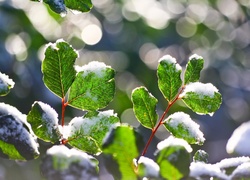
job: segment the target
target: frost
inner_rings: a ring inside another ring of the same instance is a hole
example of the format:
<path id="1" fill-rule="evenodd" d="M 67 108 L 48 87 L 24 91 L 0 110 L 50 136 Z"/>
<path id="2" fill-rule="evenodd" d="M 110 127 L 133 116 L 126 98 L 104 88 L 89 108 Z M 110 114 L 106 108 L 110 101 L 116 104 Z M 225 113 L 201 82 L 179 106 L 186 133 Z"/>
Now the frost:
<path id="1" fill-rule="evenodd" d="M 199 143 L 203 143 L 205 141 L 205 137 L 204 139 L 203 134 L 199 129 L 200 126 L 191 119 L 189 115 L 182 112 L 176 112 L 168 117 L 165 121 L 170 127 L 176 130 L 178 130 L 178 129 L 181 125 L 182 127 L 183 128 L 188 131 L 188 136 L 187 138 L 191 136 L 193 138 Z"/>
<path id="2" fill-rule="evenodd" d="M 151 159 L 143 156 L 142 155 L 138 161 L 138 164 L 142 164 L 144 165 L 146 169 L 145 176 L 148 177 L 158 177 L 159 175 L 159 171 L 160 169 L 158 164 Z"/>
<path id="3" fill-rule="evenodd" d="M 249 156 L 250 154 L 250 143 L 248 143 L 248 142 L 250 138 L 250 121 L 248 122 L 246 122 L 241 125 L 235 130 L 230 138 L 227 143 L 226 149 L 229 154 L 234 153 L 236 153 L 240 155 L 245 155 Z"/>
<path id="4" fill-rule="evenodd" d="M 1 73 L 0 74 L 0 93 L 2 88 L 3 89 L 5 90 L 5 91 L 9 89 L 9 88 L 13 88 L 15 83 L 14 82 L 12 79 L 10 79 L 8 75 Z"/>
<path id="5" fill-rule="evenodd" d="M 242 163 L 249 162 L 250 160 L 250 158 L 248 157 L 237 157 L 233 158 L 230 158 L 224 159 L 214 165 L 218 166 L 221 169 L 227 169 L 225 168 L 235 167 L 241 165 Z"/>
<path id="6" fill-rule="evenodd" d="M 96 74 L 96 76 L 100 78 L 104 76 L 105 72 L 105 71 L 107 68 L 111 68 L 112 67 L 105 65 L 103 62 L 93 61 L 88 64 L 80 67 L 81 66 L 75 66 L 76 71 L 79 72 L 83 72 L 83 77 L 87 76 L 91 72 Z"/>
<path id="7" fill-rule="evenodd" d="M 191 83 L 187 85 L 186 86 L 184 90 L 180 95 L 180 98 L 185 96 L 187 94 L 185 93 L 192 92 L 197 93 L 201 98 L 205 96 L 208 96 L 212 98 L 214 97 L 215 93 L 218 93 L 218 89 L 213 85 L 211 83 L 203 84 L 205 83 L 195 82 L 193 83 Z"/>
<path id="8" fill-rule="evenodd" d="M 163 61 L 167 63 L 168 64 L 175 64 L 175 68 L 177 72 L 178 71 L 182 70 L 181 66 L 177 63 L 176 59 L 169 55 L 164 55 L 163 57 L 159 59 L 159 63 Z"/>
<path id="9" fill-rule="evenodd" d="M 238 166 L 233 172 L 230 176 L 230 179 L 237 179 L 238 176 L 239 178 L 240 179 L 245 179 L 242 177 L 248 177 L 249 179 L 250 175 L 250 162 L 245 162 L 247 163 L 244 163 Z"/>
<path id="10" fill-rule="evenodd" d="M 194 54 L 188 58 L 190 59 L 188 60 L 196 60 L 203 59 L 203 57 L 196 54 Z"/>
<path id="11" fill-rule="evenodd" d="M 49 46 L 50 47 L 55 50 L 58 51 L 59 49 L 57 46 L 57 44 L 62 43 L 68 43 L 66 42 L 62 39 L 58 39 L 55 43 L 51 43 L 51 42 L 47 44 L 46 45 L 45 52 Z M 72 49 L 77 55 L 77 57 L 79 57 L 79 53 L 71 46 L 73 45 L 69 45 Z"/>
<path id="12" fill-rule="evenodd" d="M 210 164 L 206 164 L 202 162 L 192 162 L 190 166 L 190 176 L 193 177 L 197 178 L 207 176 L 213 177 L 217 177 L 221 179 L 228 179 L 228 176 L 224 174 L 218 166 Z"/>
<path id="13" fill-rule="evenodd" d="M 63 129 L 64 133 L 64 138 L 67 138 L 75 134 L 80 130 L 82 130 L 84 134 L 84 135 L 88 135 L 90 132 L 93 126 L 94 126 L 100 122 L 103 118 L 108 118 L 112 116 L 117 117 L 117 114 L 114 114 L 113 110 L 107 110 L 109 111 L 98 112 L 100 113 L 96 116 L 88 118 L 84 117 L 76 117 L 72 119 L 67 128 Z M 98 131 L 102 131 L 102 126 L 110 126 L 110 122 L 108 121 L 103 121 L 101 125 L 99 126 L 98 127 Z"/>
<path id="14" fill-rule="evenodd" d="M 190 153 L 192 152 L 192 148 L 191 147 L 185 140 L 173 137 L 174 136 L 171 136 L 166 139 L 162 141 L 157 144 L 157 149 L 160 150 L 161 150 L 169 146 L 182 146 L 186 148 L 184 149 L 188 150 L 186 151 Z"/>
<path id="15" fill-rule="evenodd" d="M 53 134 L 53 130 L 57 128 L 58 126 L 58 115 L 54 109 L 52 108 L 47 104 L 40 102 L 36 102 L 34 103 L 38 103 L 40 107 L 41 107 L 43 111 L 42 115 L 42 119 L 46 125 L 47 129 L 47 131 L 51 137 Z"/>

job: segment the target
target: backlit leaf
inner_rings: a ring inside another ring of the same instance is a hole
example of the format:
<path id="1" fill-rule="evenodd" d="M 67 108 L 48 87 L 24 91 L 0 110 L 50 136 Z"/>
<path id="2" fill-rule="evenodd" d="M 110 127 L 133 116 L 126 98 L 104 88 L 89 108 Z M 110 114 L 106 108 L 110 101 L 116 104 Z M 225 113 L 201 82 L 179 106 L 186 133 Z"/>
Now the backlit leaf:
<path id="1" fill-rule="evenodd" d="M 74 80 L 76 75 L 76 70 L 74 69 L 74 65 L 75 61 L 78 56 L 77 52 L 67 43 L 62 40 L 57 40 L 55 44 L 49 43 L 45 52 L 45 58 L 42 63 L 43 80 L 46 86 L 54 93 L 61 98 L 65 97 L 65 96 L 67 92 Z"/>
<path id="2" fill-rule="evenodd" d="M 152 129 L 155 127 L 156 122 L 158 118 L 158 114 L 156 112 L 156 105 L 158 101 L 153 95 L 149 93 L 147 89 L 145 87 L 141 87 L 133 90 L 132 94 L 132 98 L 133 108 L 136 118 L 138 119 L 141 124 L 147 128 Z"/>
<path id="3" fill-rule="evenodd" d="M 178 92 L 182 85 L 181 75 L 182 69 L 180 65 L 176 62 L 176 59 L 168 55 L 164 56 L 159 60 L 158 70 L 157 68 L 158 84 L 159 88 L 162 93 L 166 99 L 167 101 L 171 101 L 175 98 L 178 93 Z"/>

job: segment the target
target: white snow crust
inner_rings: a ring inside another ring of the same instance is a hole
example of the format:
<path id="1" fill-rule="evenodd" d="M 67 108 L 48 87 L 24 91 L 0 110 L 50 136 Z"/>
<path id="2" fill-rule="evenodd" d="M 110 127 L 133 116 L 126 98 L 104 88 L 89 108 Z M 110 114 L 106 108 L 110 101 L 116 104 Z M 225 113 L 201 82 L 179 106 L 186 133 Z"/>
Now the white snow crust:
<path id="1" fill-rule="evenodd" d="M 227 169 L 225 168 L 235 167 L 241 165 L 241 164 L 246 162 L 250 162 L 250 158 L 248 157 L 246 157 L 242 156 L 244 157 L 240 157 L 228 158 L 224 159 L 214 165 L 218 166 L 221 169 Z"/>
<path id="2" fill-rule="evenodd" d="M 193 137 L 199 142 L 204 142 L 205 140 L 203 133 L 199 130 L 200 126 L 191 119 L 189 115 L 183 112 L 176 112 L 168 117 L 165 121 L 168 122 L 166 123 L 172 127 L 172 128 L 177 129 L 180 124 L 188 130 L 189 134 Z"/>
<path id="3" fill-rule="evenodd" d="M 142 155 L 138 161 L 138 164 L 142 164 L 144 165 L 146 169 L 146 173 L 145 176 L 148 177 L 158 177 L 159 175 L 159 171 L 160 169 L 158 164 L 151 159 L 143 156 Z"/>
<path id="4" fill-rule="evenodd" d="M 12 79 L 10 79 L 8 75 L 1 73 L 0 74 L 0 89 L 5 88 L 9 86 L 11 87 L 9 88 L 13 88 L 15 83 L 14 82 Z"/>
<path id="5" fill-rule="evenodd" d="M 240 155 L 250 156 L 250 145 L 249 141 L 250 137 L 250 121 L 249 121 L 242 124 L 234 131 L 232 135 L 229 139 L 226 146 L 226 149 L 229 154 L 234 153 L 236 153 Z"/>
<path id="6" fill-rule="evenodd" d="M 169 64 L 175 64 L 176 71 L 178 71 L 182 70 L 181 66 L 177 63 L 176 59 L 169 55 L 164 55 L 164 56 L 160 58 L 158 62 L 161 63 L 159 62 L 163 61 Z"/>
<path id="7" fill-rule="evenodd" d="M 100 78 L 104 75 L 106 68 L 110 68 L 112 67 L 108 66 L 102 62 L 94 61 L 93 61 L 88 64 L 80 67 L 81 66 L 75 66 L 75 68 L 77 72 L 83 72 L 81 71 L 85 72 L 81 75 L 84 77 L 88 75 L 88 74 L 92 72 L 96 74 L 96 76 Z"/>
<path id="8" fill-rule="evenodd" d="M 191 147 L 185 140 L 173 137 L 174 136 L 169 136 L 168 138 L 162 141 L 157 144 L 157 149 L 160 150 L 161 150 L 169 146 L 183 146 L 187 151 L 187 152 L 191 153 L 192 152 L 192 148 Z"/>
<path id="9" fill-rule="evenodd" d="M 203 57 L 196 54 L 194 54 L 190 56 L 189 59 L 190 60 L 195 59 L 193 60 L 203 59 Z"/>

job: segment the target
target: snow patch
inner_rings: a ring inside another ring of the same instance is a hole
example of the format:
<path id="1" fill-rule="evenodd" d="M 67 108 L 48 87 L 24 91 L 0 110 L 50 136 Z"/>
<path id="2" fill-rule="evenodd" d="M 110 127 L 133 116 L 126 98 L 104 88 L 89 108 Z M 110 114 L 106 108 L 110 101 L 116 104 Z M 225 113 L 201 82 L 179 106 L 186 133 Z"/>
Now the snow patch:
<path id="1" fill-rule="evenodd" d="M 186 151 L 190 153 L 192 152 L 192 148 L 191 147 L 185 140 L 173 137 L 174 136 L 171 136 L 166 139 L 162 141 L 157 144 L 157 149 L 160 150 L 161 150 L 169 146 L 182 146 L 186 148 L 184 149 L 188 150 Z"/>
<path id="2" fill-rule="evenodd" d="M 238 166 L 233 172 L 230 176 L 230 179 L 236 179 L 236 177 L 238 177 L 239 175 L 240 179 L 245 179 L 242 177 L 248 177 L 249 179 L 250 175 L 250 162 L 245 162 L 247 163 L 244 163 Z"/>
<path id="3" fill-rule="evenodd" d="M 198 142 L 203 142 L 205 141 L 205 137 L 204 139 L 203 134 L 199 129 L 200 126 L 191 119 L 189 115 L 182 112 L 176 112 L 168 117 L 165 121 L 170 126 L 175 129 L 178 129 L 178 126 L 181 125 L 187 129 L 190 135 L 195 138 Z"/>
<path id="4" fill-rule="evenodd" d="M 107 68 L 111 68 L 112 67 L 108 66 L 102 62 L 94 61 L 93 61 L 88 64 L 80 67 L 81 66 L 75 66 L 75 70 L 78 72 L 83 72 L 82 76 L 84 77 L 88 75 L 90 73 L 95 73 L 97 77 L 101 78 L 102 77 L 104 76 L 105 72 L 105 71 Z"/>
<path id="5" fill-rule="evenodd" d="M 203 59 L 203 57 L 196 54 L 194 54 L 188 58 L 190 59 L 188 60 L 196 60 Z"/>
<path id="6" fill-rule="evenodd" d="M 167 63 L 168 64 L 175 64 L 175 68 L 177 72 L 178 71 L 182 70 L 181 66 L 177 63 L 176 59 L 169 55 L 165 55 L 161 58 L 160 58 L 158 62 L 159 62 L 159 63 L 163 61 Z"/>
<path id="7" fill-rule="evenodd" d="M 8 87 L 13 88 L 15 83 L 14 82 L 12 79 L 10 79 L 8 75 L 1 73 L 0 74 L 0 89 Z"/>
<path id="8" fill-rule="evenodd" d="M 229 154 L 234 153 L 236 153 L 240 155 L 244 155 L 249 156 L 250 154 L 250 143 L 246 143 L 249 141 L 250 137 L 250 121 L 242 124 L 234 131 L 232 135 L 229 139 L 226 146 L 226 149 Z"/>
<path id="9" fill-rule="evenodd" d="M 218 93 L 218 89 L 213 85 L 210 83 L 206 83 L 206 84 L 198 82 L 193 82 L 195 83 L 190 83 L 187 85 L 186 86 L 184 90 L 180 95 L 180 98 L 185 96 L 187 94 L 185 93 L 192 92 L 196 93 L 201 97 L 208 96 L 212 98 L 214 97 L 215 93 Z"/>
<path id="10" fill-rule="evenodd" d="M 138 161 L 138 164 L 142 164 L 144 165 L 146 169 L 145 176 L 148 177 L 159 177 L 159 171 L 160 169 L 158 164 L 151 159 L 143 156 L 142 155 Z"/>
<path id="11" fill-rule="evenodd" d="M 214 165 L 218 166 L 220 169 L 224 169 L 232 167 L 236 167 L 242 164 L 242 163 L 249 162 L 250 162 L 250 158 L 248 157 L 237 157 L 233 158 L 228 158 L 224 159 Z"/>

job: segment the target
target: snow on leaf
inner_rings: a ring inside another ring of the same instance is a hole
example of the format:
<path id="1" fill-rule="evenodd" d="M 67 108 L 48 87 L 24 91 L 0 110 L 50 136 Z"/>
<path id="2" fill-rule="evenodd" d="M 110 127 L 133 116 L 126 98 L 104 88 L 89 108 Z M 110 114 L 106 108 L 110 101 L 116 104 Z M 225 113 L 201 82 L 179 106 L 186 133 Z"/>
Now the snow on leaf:
<path id="1" fill-rule="evenodd" d="M 58 126 L 58 115 L 54 109 L 49 106 L 49 105 L 42 102 L 36 101 L 32 106 L 32 108 L 27 117 L 28 122 L 30 123 L 35 134 L 41 139 L 48 142 L 54 142 L 59 141 L 60 137 L 60 135 Z"/>
<path id="2" fill-rule="evenodd" d="M 199 128 L 199 125 L 192 120 L 189 115 L 182 112 L 176 112 L 168 117 L 164 122 L 164 125 L 175 137 L 184 139 L 185 140 L 189 143 L 192 144 L 197 144 L 201 145 L 203 144 L 205 140 L 202 133 Z"/>
<path id="3" fill-rule="evenodd" d="M 0 72 L 0 96 L 4 96 L 8 94 L 11 88 L 13 88 L 15 83 L 14 83 L 12 79 L 8 78 L 10 77 Z"/>
<path id="4" fill-rule="evenodd" d="M 221 169 L 217 166 L 212 164 L 208 164 L 201 162 L 192 162 L 190 166 L 190 176 L 195 178 L 208 177 L 208 178 L 213 177 L 221 179 L 228 179 L 228 176 L 223 173 Z"/>
<path id="5" fill-rule="evenodd" d="M 28 160 L 36 158 L 39 156 L 37 140 L 36 137 L 32 131 L 32 130 L 26 119 L 26 115 L 23 114 L 14 107 L 0 102 L 0 153 L 1 151 L 0 156 L 11 159 L 18 160 Z"/>
<path id="6" fill-rule="evenodd" d="M 119 119 L 116 114 L 114 114 L 113 110 L 107 110 L 109 111 L 99 112 L 89 112 L 83 117 L 76 117 L 69 122 L 68 132 L 64 132 L 64 137 L 68 139 L 70 145 L 90 153 L 97 154 L 101 152 L 101 145 L 104 138 L 106 134 L 115 123 L 119 122 Z"/>
<path id="7" fill-rule="evenodd" d="M 244 163 L 243 163 L 236 168 L 230 176 L 229 180 L 230 179 L 249 179 L 250 175 L 250 162 L 246 162 Z"/>
<path id="8" fill-rule="evenodd" d="M 98 160 L 84 152 L 79 151 L 75 149 L 68 149 L 66 146 L 62 145 L 56 145 L 49 149 L 48 149 L 45 157 L 42 162 L 41 169 L 42 172 L 44 176 L 48 179 L 79 179 L 98 180 Z"/>
<path id="9" fill-rule="evenodd" d="M 184 91 L 180 94 L 179 98 L 183 100 L 186 105 L 192 110 L 198 114 L 208 114 L 212 116 L 215 111 L 218 110 L 222 102 L 221 94 L 219 93 L 217 88 L 210 83 L 205 84 L 198 82 L 194 82 L 196 83 L 191 83 L 185 86 L 185 87 Z"/>
<path id="10" fill-rule="evenodd" d="M 250 143 L 245 143 L 249 141 L 250 135 L 250 121 L 242 124 L 235 130 L 229 139 L 226 146 L 226 149 L 229 154 L 235 153 L 241 155 L 249 156 L 250 154 Z"/>
<path id="11" fill-rule="evenodd" d="M 151 159 L 143 156 L 140 156 L 139 160 L 138 161 L 138 173 L 140 177 L 154 178 L 158 178 L 159 176 L 159 171 L 160 169 L 158 164 Z"/>
<path id="12" fill-rule="evenodd" d="M 250 158 L 248 157 L 246 157 L 242 156 L 244 157 L 240 157 L 228 158 L 224 159 L 214 165 L 218 166 L 221 169 L 225 169 L 233 167 L 236 167 L 246 162 L 250 162 Z"/>

